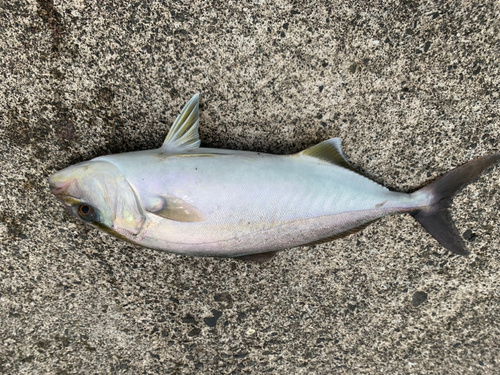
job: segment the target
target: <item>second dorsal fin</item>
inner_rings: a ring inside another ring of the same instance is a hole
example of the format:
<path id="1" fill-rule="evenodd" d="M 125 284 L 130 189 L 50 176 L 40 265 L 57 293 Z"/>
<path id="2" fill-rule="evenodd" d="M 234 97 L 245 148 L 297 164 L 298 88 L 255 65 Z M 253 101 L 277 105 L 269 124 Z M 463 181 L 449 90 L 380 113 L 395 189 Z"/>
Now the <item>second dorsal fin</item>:
<path id="1" fill-rule="evenodd" d="M 319 159 L 340 166 L 358 173 L 345 159 L 341 149 L 341 142 L 340 138 L 331 138 L 333 139 L 326 140 L 299 153 L 299 155 L 307 156 Z"/>

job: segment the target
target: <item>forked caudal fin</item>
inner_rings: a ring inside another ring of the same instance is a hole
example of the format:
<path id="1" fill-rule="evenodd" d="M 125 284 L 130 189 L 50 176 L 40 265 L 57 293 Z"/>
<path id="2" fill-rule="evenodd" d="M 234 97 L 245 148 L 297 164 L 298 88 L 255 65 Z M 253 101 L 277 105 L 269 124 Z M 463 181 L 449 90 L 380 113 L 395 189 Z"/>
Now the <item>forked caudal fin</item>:
<path id="1" fill-rule="evenodd" d="M 500 161 L 500 154 L 495 154 L 472 160 L 465 164 L 454 169 L 423 188 L 419 191 L 431 194 L 432 198 L 432 203 L 426 208 L 416 211 L 412 213 L 413 217 L 442 245 L 454 253 L 461 255 L 468 255 L 468 252 L 458 231 L 452 221 L 450 213 L 448 209 L 453 196 L 469 183 L 473 181 L 484 171 L 489 167 Z"/>

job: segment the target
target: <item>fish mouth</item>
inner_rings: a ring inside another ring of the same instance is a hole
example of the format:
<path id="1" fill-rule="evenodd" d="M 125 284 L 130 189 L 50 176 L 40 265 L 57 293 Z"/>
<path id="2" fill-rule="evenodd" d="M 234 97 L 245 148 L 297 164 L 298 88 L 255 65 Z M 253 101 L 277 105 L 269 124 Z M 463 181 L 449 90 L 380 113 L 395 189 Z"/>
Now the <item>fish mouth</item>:
<path id="1" fill-rule="evenodd" d="M 73 179 L 63 181 L 54 179 L 54 175 L 49 178 L 49 188 L 51 189 L 51 193 L 68 209 L 73 206 L 81 203 L 79 197 L 75 195 L 77 195 L 78 189 L 75 189 L 75 180 Z"/>
<path id="2" fill-rule="evenodd" d="M 65 192 L 69 183 L 66 183 L 62 185 L 56 186 L 58 185 L 51 185 L 49 182 L 49 188 L 51 189 L 51 193 L 57 196 L 67 195 L 65 193 Z"/>
<path id="3" fill-rule="evenodd" d="M 68 198 L 79 199 L 81 196 L 81 190 L 79 186 L 78 181 L 74 178 L 67 176 L 60 172 L 57 172 L 49 177 L 49 188 L 51 189 L 51 193 L 55 195 L 57 198 L 62 199 L 68 197 Z"/>
<path id="4" fill-rule="evenodd" d="M 64 203 L 70 203 L 67 201 L 72 201 L 76 199 L 68 193 L 68 188 L 71 183 L 72 182 L 66 182 L 64 183 L 60 183 L 53 185 L 49 183 L 49 188 L 51 189 L 51 193 L 58 199 Z"/>
<path id="5" fill-rule="evenodd" d="M 49 178 L 49 186 L 51 190 L 51 192 L 55 195 L 60 195 L 62 194 L 64 190 L 66 190 L 71 183 L 71 180 L 63 180 L 60 172 L 56 172 L 58 173 L 52 174 Z"/>

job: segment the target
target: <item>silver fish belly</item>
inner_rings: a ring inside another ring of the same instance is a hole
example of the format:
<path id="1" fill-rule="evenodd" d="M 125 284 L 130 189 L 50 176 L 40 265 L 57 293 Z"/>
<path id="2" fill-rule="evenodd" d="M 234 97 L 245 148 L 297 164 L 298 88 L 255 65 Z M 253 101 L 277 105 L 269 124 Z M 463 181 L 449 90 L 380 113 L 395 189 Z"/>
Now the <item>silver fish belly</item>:
<path id="1" fill-rule="evenodd" d="M 349 234 L 386 215 L 409 212 L 443 245 L 456 253 L 465 254 L 465 249 L 448 215 L 444 215 L 452 195 L 485 169 L 500 159 L 498 154 L 476 160 L 454 170 L 427 187 L 410 194 L 393 192 L 358 173 L 345 161 L 338 138 L 328 140 L 294 155 L 277 155 L 249 152 L 201 148 L 198 135 L 199 115 L 199 98 L 196 94 L 182 111 L 174 123 L 161 149 L 104 156 L 70 167 L 51 176 L 49 181 L 54 193 L 73 215 L 118 237 L 145 247 L 193 256 L 241 257 L 256 260 L 268 259 L 263 254 L 273 255 L 275 251 L 301 245 L 328 241 Z"/>

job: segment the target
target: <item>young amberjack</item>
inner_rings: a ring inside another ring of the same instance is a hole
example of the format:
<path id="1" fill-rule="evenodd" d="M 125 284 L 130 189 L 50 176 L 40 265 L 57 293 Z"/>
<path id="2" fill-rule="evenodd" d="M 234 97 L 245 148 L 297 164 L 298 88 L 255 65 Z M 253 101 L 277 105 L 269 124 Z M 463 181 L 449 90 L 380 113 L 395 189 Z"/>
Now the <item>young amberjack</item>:
<path id="1" fill-rule="evenodd" d="M 410 194 L 391 191 L 360 174 L 347 163 L 342 153 L 340 138 L 333 138 L 294 155 L 274 155 L 262 153 L 201 148 L 198 132 L 199 118 L 199 97 L 197 93 L 186 105 L 173 124 L 162 146 L 158 149 L 104 156 L 71 166 L 52 175 L 49 180 L 52 191 L 74 216 L 117 237 L 145 247 L 193 256 L 239 257 L 243 259 L 262 261 L 271 258 L 276 251 L 296 246 L 326 242 L 360 230 L 376 220 L 390 214 L 409 213 L 445 247 L 455 253 L 464 255 L 468 253 L 460 236 L 451 219 L 448 208 L 452 196 L 486 169 L 500 160 L 500 154 L 486 156 L 469 162 L 451 171 L 422 189 Z"/>

